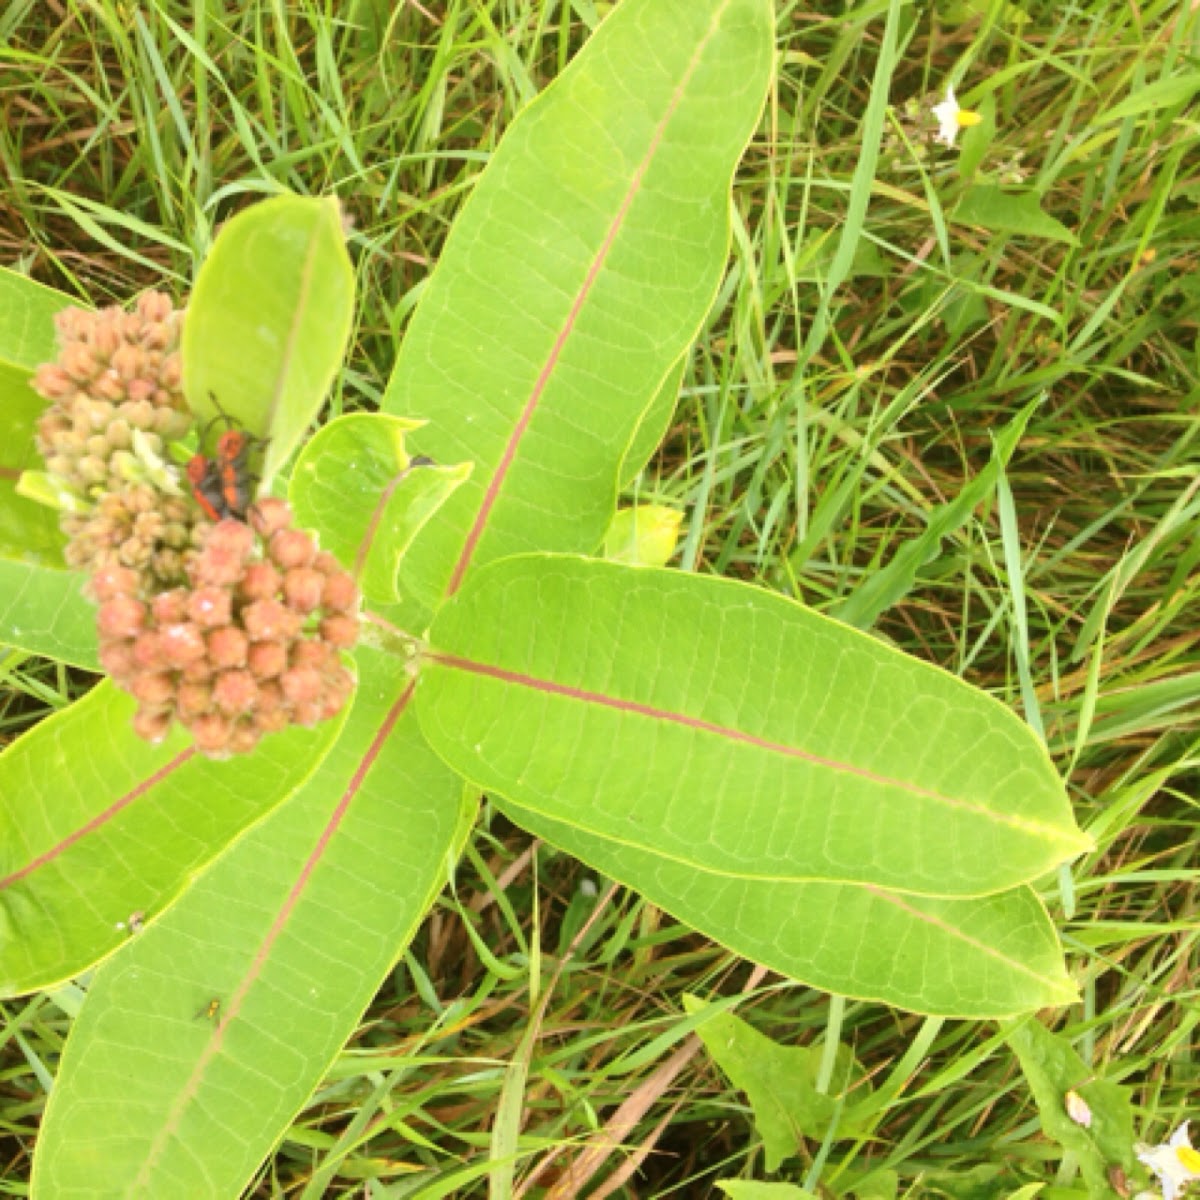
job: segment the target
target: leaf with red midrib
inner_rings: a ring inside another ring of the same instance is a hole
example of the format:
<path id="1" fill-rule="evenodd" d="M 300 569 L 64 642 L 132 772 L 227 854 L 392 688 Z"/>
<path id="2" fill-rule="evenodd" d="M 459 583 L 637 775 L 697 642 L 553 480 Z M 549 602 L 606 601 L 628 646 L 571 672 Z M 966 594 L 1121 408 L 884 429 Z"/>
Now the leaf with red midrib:
<path id="1" fill-rule="evenodd" d="M 45 720 L 0 755 L 0 818 L 7 832 L 0 842 L 0 994 L 19 994 L 67 980 L 127 942 L 130 916 L 139 912 L 147 920 L 164 908 L 233 837 L 287 798 L 319 762 L 338 732 L 340 718 L 313 729 L 294 729 L 266 739 L 253 754 L 220 763 L 205 759 L 190 748 L 188 735 L 178 731 L 162 745 L 147 744 L 131 732 L 135 701 L 106 682 L 65 710 Z"/>
<path id="2" fill-rule="evenodd" d="M 147 1197 L 237 1196 L 325 1073 L 442 885 L 473 819 L 475 806 L 456 775 L 427 750 L 407 709 L 411 685 L 383 655 L 359 650 L 360 684 L 342 735 L 316 774 L 283 808 L 235 843 L 164 916 L 98 972 L 67 1047 L 39 1140 L 33 1185 L 39 1194 Z"/>
<path id="3" fill-rule="evenodd" d="M 436 616 L 415 702 L 422 727 L 434 748 L 470 780 L 534 812 L 703 871 L 744 879 L 870 884 L 919 895 L 970 896 L 1003 891 L 1039 876 L 1090 844 L 1076 828 L 1061 782 L 1032 731 L 1005 707 L 959 680 L 788 600 L 736 582 L 564 556 L 513 557 L 483 569 Z"/>
<path id="4" fill-rule="evenodd" d="M 458 220 L 408 331 L 385 398 L 384 409 L 428 422 L 413 438 L 413 449 L 442 463 L 475 462 L 475 473 L 432 520 L 403 563 L 400 590 L 431 610 L 483 562 L 532 548 L 590 550 L 599 544 L 613 511 L 621 463 L 646 411 L 697 331 L 715 292 L 727 251 L 729 179 L 760 112 L 771 62 L 769 0 L 720 0 L 682 5 L 626 0 L 602 24 L 572 66 L 514 121 Z"/>

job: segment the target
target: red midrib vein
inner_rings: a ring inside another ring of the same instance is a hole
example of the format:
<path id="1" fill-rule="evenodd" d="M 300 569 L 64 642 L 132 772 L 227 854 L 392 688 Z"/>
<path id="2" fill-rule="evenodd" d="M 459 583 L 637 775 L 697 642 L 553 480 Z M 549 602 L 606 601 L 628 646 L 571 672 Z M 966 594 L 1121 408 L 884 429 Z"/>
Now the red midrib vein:
<path id="1" fill-rule="evenodd" d="M 239 1014 L 251 989 L 260 977 L 275 945 L 291 917 L 367 775 L 375 763 L 395 725 L 409 703 L 415 686 L 412 681 L 387 713 L 292 886 L 267 930 L 248 969 L 220 1011 L 221 1015 L 208 1043 L 170 1106 L 148 1150 L 129 1194 L 141 1195 L 150 1182 L 150 1176 L 175 1135 L 187 1109 L 197 1099 L 206 1073 L 222 1048 L 227 1027 Z"/>
<path id="2" fill-rule="evenodd" d="M 1061 831 L 1038 820 L 1003 813 L 963 798 L 951 796 L 861 767 L 702 718 L 640 702 L 619 697 L 436 651 L 429 651 L 427 657 L 438 665 L 521 686 L 537 692 L 560 696 L 588 704 L 684 727 L 716 736 L 737 744 L 748 746 L 898 789 L 1027 833 L 1062 837 Z"/>
<path id="3" fill-rule="evenodd" d="M 634 171 L 628 188 L 576 295 L 508 440 L 496 469 L 490 480 L 446 589 L 446 597 L 454 595 L 466 574 L 522 440 L 581 312 L 603 267 L 643 182 L 646 173 L 658 150 L 671 120 L 727 5 L 723 4 L 713 17 L 708 30 L 697 46 L 652 136 L 645 154 Z"/>
<path id="4" fill-rule="evenodd" d="M 94 817 L 49 849 L 0 881 L 0 891 L 25 879 L 35 871 L 56 859 L 86 836 L 95 832 L 112 820 L 122 811 L 187 762 L 197 752 L 190 746 L 158 770 L 148 776 Z"/>

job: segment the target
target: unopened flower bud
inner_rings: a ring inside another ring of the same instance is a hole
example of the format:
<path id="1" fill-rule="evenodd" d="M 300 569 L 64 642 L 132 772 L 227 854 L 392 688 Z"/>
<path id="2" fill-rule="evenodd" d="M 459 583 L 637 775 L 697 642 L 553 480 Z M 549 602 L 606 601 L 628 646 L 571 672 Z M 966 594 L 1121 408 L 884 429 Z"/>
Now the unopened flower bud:
<path id="1" fill-rule="evenodd" d="M 254 723 L 242 720 L 235 726 L 229 742 L 230 751 L 235 754 L 243 754 L 251 752 L 260 740 L 261 734 Z"/>
<path id="2" fill-rule="evenodd" d="M 305 639 L 294 645 L 291 654 L 291 666 L 309 666 L 321 669 L 328 663 L 333 652 L 329 644 L 323 641 L 309 639 Z"/>
<path id="3" fill-rule="evenodd" d="M 226 626 L 212 631 L 207 638 L 209 659 L 216 668 L 244 667 L 247 661 L 248 643 L 247 637 L 242 630 L 232 626 Z"/>
<path id="4" fill-rule="evenodd" d="M 102 603 L 97 614 L 97 629 L 103 638 L 132 638 L 143 628 L 146 615 L 146 605 L 128 595 L 117 594 Z"/>
<path id="5" fill-rule="evenodd" d="M 189 719 L 211 710 L 213 703 L 213 690 L 209 681 L 182 681 L 179 686 L 176 699 L 177 707 L 182 718 Z"/>
<path id="6" fill-rule="evenodd" d="M 198 749 L 212 757 L 216 757 L 229 752 L 229 742 L 232 731 L 232 723 L 229 718 L 214 711 L 200 715 L 193 720 L 189 727 Z"/>
<path id="7" fill-rule="evenodd" d="M 326 576 L 322 597 L 323 606 L 327 609 L 336 612 L 350 612 L 357 607 L 359 600 L 359 591 L 352 577 L 343 570 Z"/>
<path id="8" fill-rule="evenodd" d="M 281 641 L 259 641 L 251 644 L 247 653 L 246 665 L 257 679 L 263 680 L 277 676 L 288 666 L 288 654 L 285 644 Z"/>
<path id="9" fill-rule="evenodd" d="M 139 581 L 137 573 L 127 568 L 112 564 L 100 568 L 92 574 L 88 586 L 88 591 L 97 601 L 105 601 L 117 595 L 131 596 L 136 593 Z"/>
<path id="10" fill-rule="evenodd" d="M 129 676 L 135 668 L 135 662 L 132 651 L 133 641 L 125 639 L 101 640 L 98 654 L 101 665 L 108 674 L 116 678 L 123 678 Z"/>
<path id="11" fill-rule="evenodd" d="M 242 614 L 243 623 L 248 634 L 254 642 L 294 637 L 299 631 L 303 619 L 276 600 L 261 600 L 247 605 Z"/>
<path id="12" fill-rule="evenodd" d="M 139 635 L 134 641 L 131 651 L 132 658 L 137 667 L 144 670 L 161 669 L 168 665 L 163 648 L 160 634 L 155 631 L 148 631 Z"/>
<path id="13" fill-rule="evenodd" d="M 235 716 L 253 709 L 257 695 L 257 687 L 253 676 L 246 670 L 227 670 L 218 675 L 213 687 L 213 699 L 218 709 Z"/>
<path id="14" fill-rule="evenodd" d="M 169 672 L 154 672 L 135 675 L 129 686 L 129 690 L 137 699 L 147 705 L 163 708 L 169 707 L 175 692 L 174 680 Z"/>
<path id="15" fill-rule="evenodd" d="M 269 562 L 252 563 L 246 569 L 239 587 L 240 594 L 246 601 L 274 599 L 281 588 L 281 575 Z"/>
<path id="16" fill-rule="evenodd" d="M 310 535 L 301 530 L 290 528 L 278 530 L 270 537 L 269 550 L 272 561 L 283 570 L 307 566 L 312 560 L 316 552 L 315 546 Z"/>
<path id="17" fill-rule="evenodd" d="M 342 648 L 350 648 L 357 642 L 359 627 L 358 621 L 346 614 L 334 614 L 321 621 L 320 626 L 321 636 L 332 645 Z"/>
<path id="18" fill-rule="evenodd" d="M 151 601 L 151 611 L 157 623 L 163 625 L 182 623 L 187 619 L 189 594 L 185 589 L 177 588 L 157 594 Z"/>
<path id="19" fill-rule="evenodd" d="M 293 610 L 306 614 L 311 612 L 321 605 L 325 577 L 320 572 L 304 567 L 295 567 L 287 571 L 283 581 L 283 591 L 286 602 Z"/>
<path id="20" fill-rule="evenodd" d="M 302 666 L 291 668 L 280 677 L 280 683 L 287 701 L 295 708 L 302 704 L 314 703 L 320 696 L 322 688 L 322 678 L 320 672 L 314 668 Z"/>
<path id="21" fill-rule="evenodd" d="M 247 515 L 254 530 L 265 539 L 276 532 L 290 526 L 292 519 L 292 513 L 286 501 L 275 497 L 265 497 L 254 504 Z"/>
<path id="22" fill-rule="evenodd" d="M 132 723 L 134 731 L 138 736 L 151 743 L 158 743 L 164 740 L 170 728 L 172 717 L 171 710 L 141 707 L 135 715 Z"/>
<path id="23" fill-rule="evenodd" d="M 195 625 L 188 623 L 174 623 L 163 627 L 159 634 L 163 656 L 172 667 L 181 668 L 203 657 L 206 650 L 205 641 L 200 631 Z"/>
<path id="24" fill-rule="evenodd" d="M 214 628 L 227 625 L 231 618 L 232 597 L 227 589 L 208 586 L 198 588 L 189 594 L 187 608 L 188 616 L 201 628 Z"/>

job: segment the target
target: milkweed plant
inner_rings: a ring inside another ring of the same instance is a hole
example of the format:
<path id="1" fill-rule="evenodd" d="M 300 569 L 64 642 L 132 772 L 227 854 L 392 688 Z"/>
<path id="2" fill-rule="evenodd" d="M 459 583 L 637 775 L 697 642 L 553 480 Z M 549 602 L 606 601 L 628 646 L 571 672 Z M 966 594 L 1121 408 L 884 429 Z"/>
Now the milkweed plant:
<path id="1" fill-rule="evenodd" d="M 81 699 L 39 723 L 0 756 L 5 835 L 0 847 L 0 985 L 9 996 L 58 987 L 79 1003 L 43 1124 L 33 1178 L 42 1195 L 236 1196 L 313 1090 L 449 878 L 484 794 L 514 822 L 747 958 L 812 987 L 935 1015 L 1009 1018 L 1075 998 L 1054 927 L 1032 884 L 1088 848 L 1044 746 L 1011 710 L 952 675 L 787 598 L 744 583 L 600 557 L 621 489 L 646 463 L 669 422 L 684 357 L 713 303 L 728 251 L 731 178 L 763 105 L 773 59 L 770 0 L 623 0 L 560 77 L 518 115 L 473 189 L 400 344 L 379 410 L 315 422 L 338 374 L 354 316 L 354 275 L 337 201 L 279 196 L 245 208 L 222 227 L 185 297 L 148 291 L 127 308 L 92 311 L 11 271 L 0 276 L 7 441 L 26 473 L 6 490 L 0 640 L 107 676 Z"/>

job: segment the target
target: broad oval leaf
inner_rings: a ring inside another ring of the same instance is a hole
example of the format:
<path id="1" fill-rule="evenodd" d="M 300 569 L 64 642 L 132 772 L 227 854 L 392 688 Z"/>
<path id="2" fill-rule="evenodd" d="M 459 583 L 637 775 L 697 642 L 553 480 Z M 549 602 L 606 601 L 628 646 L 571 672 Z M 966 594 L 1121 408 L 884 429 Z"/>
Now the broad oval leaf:
<path id="1" fill-rule="evenodd" d="M 77 302 L 67 295 L 9 269 L 0 268 L 0 363 L 24 369 L 25 376 L 31 374 L 41 363 L 53 360 L 58 352 L 54 318 L 59 311 Z"/>
<path id="2" fill-rule="evenodd" d="M 0 558 L 0 642 L 92 671 L 99 671 L 97 637 L 95 627 L 96 608 L 83 594 L 84 576 L 78 572 L 54 569 Z"/>
<path id="3" fill-rule="evenodd" d="M 786 882 L 715 875 L 641 849 L 602 838 L 503 800 L 500 807 L 519 825 L 635 890 L 657 906 L 739 954 L 818 989 L 930 1015 L 978 1019 L 1007 1016 L 1075 1002 L 1079 994 L 1067 974 L 1054 927 L 1037 896 L 1028 887 L 975 898 L 916 897 L 869 885 Z"/>
<path id="4" fill-rule="evenodd" d="M 254 434 L 269 439 L 260 468 L 266 484 L 308 431 L 340 366 L 350 330 L 354 290 L 353 270 L 345 247 L 338 201 L 282 196 L 257 203 L 225 224 L 197 276 L 185 318 L 182 341 L 185 393 L 200 422 L 207 422 L 223 413 Z"/>
<path id="5" fill-rule="evenodd" d="M 136 701 L 104 682 L 75 704 L 40 723 L 0 754 L 0 995 L 18 994 L 63 981 L 119 948 L 127 938 L 131 913 L 147 918 L 160 911 L 229 840 L 286 798 L 316 767 L 336 733 L 340 719 L 312 729 L 292 729 L 265 739 L 253 754 L 214 763 L 195 752 L 181 730 L 156 747 L 137 738 L 130 729 Z"/>
<path id="6" fill-rule="evenodd" d="M 59 531 L 57 513 L 17 492 L 20 474 L 43 466 L 34 444 L 34 426 L 46 403 L 29 386 L 30 375 L 41 362 L 54 360 L 57 350 L 54 315 L 72 303 L 69 297 L 12 271 L 0 268 L 0 556 L 50 566 L 61 566 L 64 539 Z"/>
<path id="7" fill-rule="evenodd" d="M 611 516 L 625 451 L 647 452 L 635 434 L 709 310 L 728 247 L 730 177 L 761 110 L 772 62 L 770 0 L 626 0 L 605 20 L 567 70 L 513 122 L 459 217 L 406 335 L 383 407 L 428 422 L 413 439 L 414 449 L 441 462 L 475 461 L 474 476 L 441 509 L 403 563 L 401 587 L 430 609 L 458 587 L 471 565 L 532 548 L 591 550 L 599 544 Z"/>
<path id="8" fill-rule="evenodd" d="M 599 835 L 714 873 L 764 879 L 868 883 L 926 895 L 978 895 L 1001 891 L 1040 875 L 1091 844 L 1077 829 L 1058 774 L 1032 732 L 1004 706 L 955 677 L 790 601 L 738 582 L 564 556 L 530 555 L 494 563 L 438 612 L 417 693 L 418 714 L 433 747 L 468 778 L 521 805 Z"/>
<path id="9" fill-rule="evenodd" d="M 33 1185 L 40 1196 L 169 1197 L 237 1197 L 324 1074 L 446 879 L 470 825 L 476 803 L 463 797 L 462 782 L 427 749 L 405 707 L 410 685 L 389 657 L 359 652 L 362 676 L 338 743 L 302 790 L 220 857 L 160 920 L 151 924 L 98 972 L 69 1039 L 37 1148 Z"/>
<path id="10" fill-rule="evenodd" d="M 452 466 L 413 462 L 405 448 L 405 437 L 421 424 L 385 414 L 348 414 L 325 425 L 304 447 L 290 479 L 289 495 L 299 525 L 320 530 L 323 546 L 350 565 L 368 601 L 387 604 L 397 600 L 397 575 L 401 558 L 421 528 L 471 472 L 471 463 Z"/>

